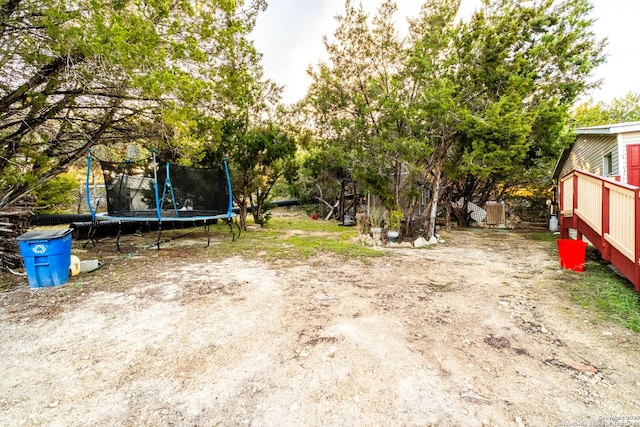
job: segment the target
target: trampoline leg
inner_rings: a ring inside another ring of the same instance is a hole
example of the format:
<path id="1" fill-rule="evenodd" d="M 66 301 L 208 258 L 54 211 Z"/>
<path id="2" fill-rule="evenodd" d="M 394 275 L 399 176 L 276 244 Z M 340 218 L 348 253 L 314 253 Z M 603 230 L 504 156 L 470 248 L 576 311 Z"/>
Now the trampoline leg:
<path id="1" fill-rule="evenodd" d="M 160 250 L 161 230 L 162 232 L 161 222 L 159 222 L 158 225 L 157 240 L 156 244 L 157 246 L 157 250 Z"/>
<path id="2" fill-rule="evenodd" d="M 233 218 L 229 218 L 227 221 L 227 222 L 229 226 L 230 233 L 232 237 L 232 241 L 235 241 L 235 234 L 233 228 Z"/>
<path id="3" fill-rule="evenodd" d="M 207 238 L 207 243 L 206 247 L 209 247 L 210 245 L 210 232 L 209 227 L 210 227 L 206 220 L 204 222 L 204 226 Z"/>
<path id="4" fill-rule="evenodd" d="M 119 221 L 118 224 L 118 231 L 116 237 L 116 245 L 118 253 L 120 251 L 120 247 L 119 242 L 121 234 L 122 234 L 121 229 L 121 221 Z"/>
<path id="5" fill-rule="evenodd" d="M 87 243 L 91 242 L 95 248 L 96 245 L 95 236 L 97 229 L 97 224 L 92 223 L 90 226 L 88 234 L 87 239 L 88 240 L 83 243 L 82 247 L 84 248 L 89 244 Z"/>

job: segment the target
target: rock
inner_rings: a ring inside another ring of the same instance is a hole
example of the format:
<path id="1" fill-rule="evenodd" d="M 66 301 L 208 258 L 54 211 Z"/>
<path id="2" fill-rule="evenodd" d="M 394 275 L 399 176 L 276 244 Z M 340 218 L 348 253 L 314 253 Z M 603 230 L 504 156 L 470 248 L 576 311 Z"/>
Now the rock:
<path id="1" fill-rule="evenodd" d="M 430 245 L 437 244 L 438 242 L 438 241 L 437 237 L 433 236 L 429 239 L 428 244 Z"/>
<path id="2" fill-rule="evenodd" d="M 334 357 L 337 351 L 337 347 L 335 346 L 331 346 L 329 349 L 328 356 L 332 358 Z"/>
<path id="3" fill-rule="evenodd" d="M 413 242 L 413 246 L 417 248 L 423 247 L 429 244 L 428 243 L 428 242 L 423 236 L 419 237 Z"/>

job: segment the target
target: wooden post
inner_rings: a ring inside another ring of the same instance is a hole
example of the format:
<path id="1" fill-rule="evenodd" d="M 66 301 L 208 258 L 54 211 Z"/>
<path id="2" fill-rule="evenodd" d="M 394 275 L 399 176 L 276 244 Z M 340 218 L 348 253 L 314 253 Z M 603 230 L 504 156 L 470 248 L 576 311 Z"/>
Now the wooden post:
<path id="1" fill-rule="evenodd" d="M 605 239 L 605 235 L 610 232 L 610 189 L 606 185 L 606 181 L 602 180 L 602 233 L 600 237 L 601 239 L 601 255 L 603 259 L 609 261 L 611 257 L 611 251 L 609 242 Z"/>
<path id="2" fill-rule="evenodd" d="M 640 189 L 636 189 L 634 192 L 635 203 L 634 222 L 634 258 L 633 256 L 634 266 L 633 277 L 631 280 L 635 287 L 636 291 L 640 292 L 640 262 L 639 258 L 640 252 Z"/>
<path id="3" fill-rule="evenodd" d="M 559 186 L 559 200 L 558 219 L 560 235 L 561 240 L 567 238 L 567 230 L 565 224 L 565 218 L 563 213 L 564 207 L 564 203 L 563 199 L 564 193 L 564 185 L 561 179 L 558 180 Z"/>
<path id="4" fill-rule="evenodd" d="M 578 175 L 574 170 L 573 175 L 573 195 L 572 218 L 572 227 L 578 231 L 579 220 L 575 212 L 578 207 Z M 578 232 L 578 240 L 581 240 L 582 237 L 579 231 Z"/>

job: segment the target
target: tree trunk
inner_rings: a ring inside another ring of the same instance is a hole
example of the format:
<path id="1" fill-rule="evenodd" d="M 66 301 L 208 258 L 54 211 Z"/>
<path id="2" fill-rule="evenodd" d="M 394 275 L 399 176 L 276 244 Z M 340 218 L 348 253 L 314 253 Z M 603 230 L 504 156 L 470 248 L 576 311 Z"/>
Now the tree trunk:
<path id="1" fill-rule="evenodd" d="M 459 226 L 464 227 L 468 227 L 469 225 L 469 216 L 466 211 L 467 211 L 467 203 L 466 198 L 463 202 L 463 206 L 461 207 L 454 207 L 453 212 L 458 222 Z"/>
<path id="2" fill-rule="evenodd" d="M 437 217 L 437 211 L 440 193 L 441 189 L 442 177 L 442 165 L 438 165 L 434 167 L 433 173 L 434 177 L 433 188 L 433 193 L 429 208 L 429 218 L 428 223 L 427 234 L 426 238 L 429 239 L 435 235 L 435 228 Z"/>
<path id="3" fill-rule="evenodd" d="M 242 199 L 236 201 L 238 205 L 239 209 L 240 224 L 240 228 L 242 231 L 246 231 L 247 219 L 247 203 L 246 199 L 242 198 Z"/>
<path id="4" fill-rule="evenodd" d="M 451 232 L 451 218 L 450 220 L 451 214 L 451 202 L 450 197 L 446 197 L 448 198 L 445 198 L 445 228 L 447 232 Z"/>
<path id="5" fill-rule="evenodd" d="M 400 193 L 402 173 L 402 162 L 396 161 L 394 173 L 393 191 L 394 197 L 394 205 L 391 209 L 398 209 L 400 206 Z"/>
<path id="6" fill-rule="evenodd" d="M 252 215 L 255 223 L 263 225 L 263 209 L 265 197 L 258 189 L 256 192 L 256 201 L 254 202 L 251 196 Z"/>

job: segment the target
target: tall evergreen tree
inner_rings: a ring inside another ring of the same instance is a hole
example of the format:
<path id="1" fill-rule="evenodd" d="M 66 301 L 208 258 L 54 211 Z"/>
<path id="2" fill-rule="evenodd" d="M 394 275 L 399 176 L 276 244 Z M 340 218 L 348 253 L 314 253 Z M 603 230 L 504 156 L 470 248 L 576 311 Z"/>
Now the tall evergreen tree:
<path id="1" fill-rule="evenodd" d="M 602 60 L 603 43 L 592 32 L 591 3 L 587 0 L 533 0 L 515 3 L 509 0 L 486 1 L 467 23 L 458 19 L 459 0 L 427 0 L 417 18 L 411 21 L 409 38 L 405 41 L 398 39 L 393 26 L 394 2 L 386 1 L 370 23 L 364 11 L 347 1 L 332 43 L 326 42 L 329 60 L 311 71 L 313 81 L 308 98 L 316 113 L 316 120 L 328 141 L 343 148 L 350 159 L 357 178 L 382 199 L 388 208 L 402 207 L 416 228 L 426 223 L 427 235 L 433 234 L 436 214 L 441 197 L 446 194 L 447 202 L 460 198 L 482 203 L 498 191 L 542 176 L 562 147 L 569 107 L 590 85 L 590 73 Z M 431 194 L 432 203 L 419 216 L 414 213 L 416 197 L 425 190 Z M 459 218 L 466 223 L 466 218 L 460 210 Z"/>
<path id="2" fill-rule="evenodd" d="M 316 118 L 324 137 L 333 144 L 340 146 L 351 160 L 350 165 L 355 178 L 366 188 L 373 191 L 389 209 L 402 205 L 402 197 L 400 189 L 404 172 L 403 168 L 410 153 L 409 146 L 412 142 L 406 124 L 406 105 L 408 93 L 400 77 L 406 60 L 406 52 L 394 27 L 393 18 L 397 8 L 392 1 L 384 1 L 370 23 L 361 5 L 357 7 L 347 0 L 344 15 L 338 17 L 338 27 L 334 35 L 335 41 L 324 40 L 329 56 L 329 62 L 320 64 L 310 71 L 313 81 L 307 98 L 316 109 Z"/>
<path id="3" fill-rule="evenodd" d="M 569 108 L 581 93 L 591 87 L 590 76 L 593 69 L 603 61 L 603 43 L 597 39 L 592 30 L 591 5 L 588 0 L 548 0 L 517 2 L 497 0 L 475 13 L 470 22 L 462 26 L 458 45 L 460 62 L 456 78 L 460 83 L 461 95 L 468 112 L 460 129 L 460 136 L 450 168 L 455 196 L 482 204 L 491 197 L 500 197 L 499 192 L 515 185 L 549 176 L 552 162 L 562 149 Z M 458 212 L 461 222 L 466 218 L 462 212 Z"/>

